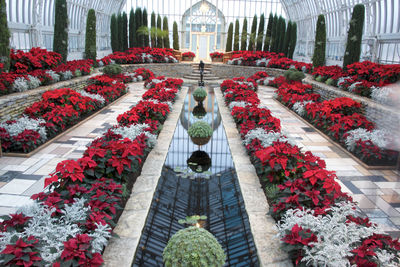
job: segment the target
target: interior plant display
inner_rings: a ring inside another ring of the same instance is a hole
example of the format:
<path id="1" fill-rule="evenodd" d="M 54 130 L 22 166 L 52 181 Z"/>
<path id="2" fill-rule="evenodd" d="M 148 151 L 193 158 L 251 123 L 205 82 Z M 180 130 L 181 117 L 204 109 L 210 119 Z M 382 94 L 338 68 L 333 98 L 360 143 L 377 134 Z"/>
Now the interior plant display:
<path id="1" fill-rule="evenodd" d="M 321 15 L 318 16 L 318 19 L 316 27 L 315 44 L 313 57 L 312 59 L 314 68 L 317 67 L 325 65 L 326 42 L 326 33 L 325 16 L 321 14 Z"/>
<path id="2" fill-rule="evenodd" d="M 0 3 L 0 59 L 0 72 L 7 71 L 10 69 L 10 32 L 8 28 L 7 15 L 6 8 L 6 4 L 5 0 L 1 0 Z"/>
<path id="3" fill-rule="evenodd" d="M 362 4 L 358 4 L 354 6 L 353 11 L 351 18 L 347 36 L 346 48 L 343 60 L 343 68 L 347 68 L 347 66 L 356 62 L 360 62 L 361 49 L 362 37 L 364 24 L 365 10 L 365 6 Z"/>
<path id="4" fill-rule="evenodd" d="M 305 78 L 305 74 L 302 72 L 295 69 L 290 69 L 286 71 L 285 70 L 284 77 L 289 81 L 300 81 Z"/>
<path id="5" fill-rule="evenodd" d="M 196 56 L 195 53 L 188 51 L 190 52 L 186 52 L 182 53 L 182 60 L 191 61 L 193 61 L 193 58 Z"/>
<path id="6" fill-rule="evenodd" d="M 194 143 L 198 145 L 204 145 L 208 143 L 211 138 L 213 131 L 211 127 L 207 122 L 203 121 L 197 121 L 190 126 L 188 130 L 188 133 L 193 143 Z"/>
<path id="7" fill-rule="evenodd" d="M 54 24 L 54 35 L 53 42 L 54 52 L 59 54 L 63 62 L 67 62 L 68 50 L 68 23 L 67 0 L 55 0 L 55 11 Z"/>
<path id="8" fill-rule="evenodd" d="M 96 36 L 96 14 L 94 9 L 90 9 L 88 12 L 87 20 L 86 24 L 85 45 L 85 58 L 93 60 L 93 62 L 96 62 L 97 55 Z"/>
<path id="9" fill-rule="evenodd" d="M 232 22 L 229 24 L 227 36 L 226 45 L 225 51 L 227 52 L 231 52 L 232 51 L 233 35 L 233 24 Z"/>
<path id="10" fill-rule="evenodd" d="M 222 61 L 224 54 L 225 53 L 216 52 L 212 52 L 214 53 L 210 53 L 210 56 L 213 62 L 222 62 Z"/>
<path id="11" fill-rule="evenodd" d="M 226 256 L 221 246 L 213 235 L 205 229 L 193 226 L 180 230 L 172 236 L 163 252 L 163 260 L 166 267 L 181 266 L 193 267 L 210 266 L 221 267 L 224 265 Z"/>
<path id="12" fill-rule="evenodd" d="M 179 42 L 178 27 L 176 21 L 174 21 L 173 26 L 173 49 L 175 50 L 179 50 Z"/>
<path id="13" fill-rule="evenodd" d="M 193 91 L 193 95 L 194 99 L 198 102 L 202 102 L 207 97 L 207 93 L 205 89 L 201 87 L 198 87 L 197 89 Z"/>
<path id="14" fill-rule="evenodd" d="M 199 102 L 193 109 L 192 113 L 196 118 L 201 119 L 205 116 L 206 116 L 207 112 L 204 107 L 202 102 Z"/>
<path id="15" fill-rule="evenodd" d="M 103 73 L 109 76 L 113 76 L 121 74 L 122 70 L 122 67 L 119 65 L 115 64 L 111 64 L 106 66 L 102 69 L 102 71 Z"/>
<path id="16" fill-rule="evenodd" d="M 200 150 L 196 150 L 198 151 L 193 152 L 187 162 L 188 165 L 191 170 L 197 173 L 202 173 L 208 170 L 211 166 L 211 159 L 209 155 L 205 152 Z"/>

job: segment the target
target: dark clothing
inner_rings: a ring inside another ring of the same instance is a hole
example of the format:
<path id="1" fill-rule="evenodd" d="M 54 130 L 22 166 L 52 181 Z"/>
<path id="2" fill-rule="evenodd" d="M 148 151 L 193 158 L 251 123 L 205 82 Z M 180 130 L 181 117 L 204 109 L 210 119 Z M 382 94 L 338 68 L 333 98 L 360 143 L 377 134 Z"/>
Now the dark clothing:
<path id="1" fill-rule="evenodd" d="M 202 72 L 204 72 L 204 68 L 205 64 L 201 61 L 199 64 L 199 70 Z"/>

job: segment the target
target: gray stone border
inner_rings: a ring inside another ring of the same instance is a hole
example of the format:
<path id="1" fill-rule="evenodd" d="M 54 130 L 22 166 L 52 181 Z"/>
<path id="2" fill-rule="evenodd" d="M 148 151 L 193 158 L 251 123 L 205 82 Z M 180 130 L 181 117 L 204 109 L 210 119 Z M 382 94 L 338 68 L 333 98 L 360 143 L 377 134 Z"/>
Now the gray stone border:
<path id="1" fill-rule="evenodd" d="M 172 111 L 169 115 L 157 140 L 157 144 L 149 154 L 143 166 L 141 174 L 137 179 L 133 186 L 132 192 L 127 202 L 123 212 L 114 231 L 119 237 L 112 237 L 103 254 L 104 266 L 127 267 L 131 267 L 133 262 L 134 258 L 147 217 L 151 204 L 162 170 L 168 151 L 181 111 L 186 95 L 188 91 L 188 87 L 183 87 L 179 93 Z"/>
<path id="2" fill-rule="evenodd" d="M 265 195 L 263 191 L 254 167 L 250 161 L 236 127 L 236 125 L 227 107 L 224 102 L 222 94 L 219 88 L 214 88 L 215 93 L 218 103 L 223 123 L 226 133 L 233 160 L 237 174 L 244 201 L 245 208 L 249 217 L 250 226 L 253 236 L 260 262 L 260 266 L 264 267 L 268 266 L 285 267 L 293 266 L 291 261 L 286 253 L 281 249 L 280 241 L 276 236 L 278 232 L 274 219 L 268 214 L 269 206 Z"/>

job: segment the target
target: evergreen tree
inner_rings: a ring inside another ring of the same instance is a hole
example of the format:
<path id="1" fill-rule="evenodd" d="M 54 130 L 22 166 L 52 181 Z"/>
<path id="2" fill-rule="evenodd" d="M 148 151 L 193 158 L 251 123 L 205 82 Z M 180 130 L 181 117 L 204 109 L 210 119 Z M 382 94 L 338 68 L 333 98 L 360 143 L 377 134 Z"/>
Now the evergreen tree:
<path id="1" fill-rule="evenodd" d="M 232 51 L 232 41 L 233 29 L 233 25 L 232 21 L 229 25 L 227 39 L 226 48 L 226 52 L 228 52 Z"/>
<path id="2" fill-rule="evenodd" d="M 143 39 L 143 35 L 137 31 L 142 27 L 143 20 L 142 17 L 142 12 L 141 8 L 136 8 L 135 13 L 136 31 L 135 29 L 136 37 L 136 47 L 143 47 L 144 45 Z"/>
<path id="3" fill-rule="evenodd" d="M 111 43 L 112 51 L 114 52 L 118 51 L 118 26 L 117 17 L 114 13 L 111 18 L 111 24 L 110 22 L 111 32 Z"/>
<path id="4" fill-rule="evenodd" d="M 239 26 L 239 21 L 237 18 L 235 24 L 234 41 L 233 50 L 236 51 L 240 50 L 239 49 L 239 30 L 240 24 Z"/>
<path id="5" fill-rule="evenodd" d="M 271 38 L 270 51 L 272 52 L 276 52 L 277 46 L 277 36 L 278 18 L 276 14 L 275 14 L 273 18 L 272 29 L 271 34 Z"/>
<path id="6" fill-rule="evenodd" d="M 10 37 L 10 33 L 7 22 L 7 12 L 5 0 L 0 0 L 0 62 L 4 65 L 1 71 L 8 71 L 10 68 L 10 43 L 9 39 Z"/>
<path id="7" fill-rule="evenodd" d="M 156 16 L 154 12 L 152 12 L 151 17 L 151 32 L 155 32 L 154 31 L 156 28 Z M 155 34 L 151 34 L 151 47 L 156 47 L 157 43 L 157 36 Z"/>
<path id="8" fill-rule="evenodd" d="M 129 46 L 130 48 L 135 47 L 136 41 L 136 31 L 135 14 L 133 9 L 132 7 L 130 12 L 129 19 Z"/>
<path id="9" fill-rule="evenodd" d="M 251 35 L 250 37 L 248 49 L 249 51 L 253 51 L 255 48 L 255 42 L 257 31 L 257 15 L 254 15 L 252 23 L 251 31 Z"/>
<path id="10" fill-rule="evenodd" d="M 257 42 L 256 49 L 257 51 L 261 51 L 262 50 L 264 34 L 264 30 L 265 18 L 263 13 L 260 17 L 260 19 L 258 31 Z"/>
<path id="11" fill-rule="evenodd" d="M 241 48 L 239 49 L 243 50 L 247 50 L 247 20 L 248 19 L 244 18 L 242 30 L 241 39 Z"/>
<path id="12" fill-rule="evenodd" d="M 289 20 L 287 27 L 287 29 L 285 35 L 283 47 L 283 51 L 282 52 L 286 55 L 284 56 L 288 57 L 289 46 L 290 42 L 292 26 L 292 22 Z"/>
<path id="13" fill-rule="evenodd" d="M 166 32 L 166 35 L 163 40 L 164 48 L 170 48 L 169 32 L 168 21 L 167 17 L 165 16 L 164 15 L 163 22 L 163 31 Z"/>
<path id="14" fill-rule="evenodd" d="M 124 52 L 123 51 L 124 47 L 123 42 L 124 42 L 123 25 L 123 17 L 121 13 L 117 15 L 118 32 L 118 51 Z"/>
<path id="15" fill-rule="evenodd" d="M 354 6 L 347 37 L 346 50 L 344 56 L 343 64 L 343 68 L 345 68 L 352 63 L 359 62 L 360 58 L 361 51 L 361 47 L 363 28 L 364 24 L 365 8 L 363 4 L 358 4 Z"/>
<path id="16" fill-rule="evenodd" d="M 144 8 L 142 15 L 142 27 L 148 27 L 148 16 L 146 8 Z M 147 34 L 143 35 L 143 45 L 146 47 L 150 46 L 149 45 L 149 36 L 150 35 Z"/>
<path id="17" fill-rule="evenodd" d="M 179 50 L 179 39 L 178 30 L 178 26 L 176 22 L 177 21 L 174 21 L 173 26 L 173 49 L 178 50 Z"/>
<path id="18" fill-rule="evenodd" d="M 61 54 L 63 63 L 67 61 L 68 51 L 68 24 L 67 5 L 66 0 L 56 0 L 55 5 L 55 17 L 54 32 L 53 47 L 53 51 Z M 5 3 L 3 6 L 5 10 Z"/>
<path id="19" fill-rule="evenodd" d="M 286 27 L 286 23 L 284 18 L 282 17 L 280 17 L 279 20 L 279 40 L 278 49 L 279 53 L 282 53 L 284 49 L 283 48 L 285 35 Z"/>
<path id="20" fill-rule="evenodd" d="M 86 27 L 85 44 L 85 58 L 87 59 L 91 59 L 96 63 L 97 54 L 96 41 L 96 17 L 95 10 L 91 8 L 88 12 Z"/>
<path id="21" fill-rule="evenodd" d="M 127 14 L 124 12 L 123 11 L 122 18 L 122 50 L 125 51 L 128 49 L 128 27 Z"/>
<path id="22" fill-rule="evenodd" d="M 326 43 L 326 29 L 325 18 L 322 14 L 318 16 L 316 27 L 315 44 L 313 58 L 312 57 L 312 62 L 314 67 L 324 66 L 325 64 Z"/>
<path id="23" fill-rule="evenodd" d="M 293 58 L 293 55 L 295 50 L 297 39 L 297 24 L 296 22 L 292 22 L 291 36 L 290 41 L 288 57 L 291 59 Z"/>
<path id="24" fill-rule="evenodd" d="M 270 51 L 271 36 L 273 24 L 273 15 L 271 12 L 269 16 L 268 23 L 266 33 L 264 41 L 264 46 L 263 50 L 266 51 Z"/>
<path id="25" fill-rule="evenodd" d="M 162 28 L 162 22 L 160 14 L 158 14 L 157 19 L 157 30 L 158 28 L 157 32 L 160 32 Z M 162 48 L 163 46 L 163 38 L 161 36 L 157 36 L 157 46 L 158 48 Z"/>

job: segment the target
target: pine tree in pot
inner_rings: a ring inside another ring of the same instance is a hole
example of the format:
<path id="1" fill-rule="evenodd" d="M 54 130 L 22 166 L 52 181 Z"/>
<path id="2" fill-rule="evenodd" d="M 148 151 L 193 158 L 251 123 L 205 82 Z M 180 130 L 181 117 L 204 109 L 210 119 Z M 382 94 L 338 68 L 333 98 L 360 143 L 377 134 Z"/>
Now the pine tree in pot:
<path id="1" fill-rule="evenodd" d="M 188 132 L 189 135 L 193 143 L 197 145 L 204 145 L 208 143 L 211 138 L 213 131 L 210 125 L 207 123 L 203 121 L 197 121 L 189 127 Z"/>

